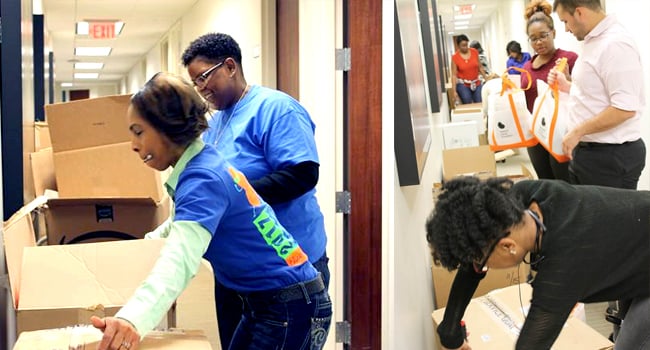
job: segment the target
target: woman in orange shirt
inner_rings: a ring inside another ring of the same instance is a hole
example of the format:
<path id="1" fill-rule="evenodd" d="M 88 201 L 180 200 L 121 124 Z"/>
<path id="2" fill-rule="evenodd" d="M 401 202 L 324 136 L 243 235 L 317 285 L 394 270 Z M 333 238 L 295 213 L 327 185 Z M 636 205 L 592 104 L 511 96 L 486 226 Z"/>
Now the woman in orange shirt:
<path id="1" fill-rule="evenodd" d="M 482 66 L 479 60 L 479 54 L 477 50 L 469 47 L 469 40 L 466 35 L 462 34 L 456 37 L 456 42 L 458 49 L 452 57 L 452 86 L 455 86 L 455 90 L 461 100 L 462 104 L 482 102 L 481 95 L 481 81 L 479 78 L 479 74 L 486 80 L 488 79 L 487 75 Z"/>

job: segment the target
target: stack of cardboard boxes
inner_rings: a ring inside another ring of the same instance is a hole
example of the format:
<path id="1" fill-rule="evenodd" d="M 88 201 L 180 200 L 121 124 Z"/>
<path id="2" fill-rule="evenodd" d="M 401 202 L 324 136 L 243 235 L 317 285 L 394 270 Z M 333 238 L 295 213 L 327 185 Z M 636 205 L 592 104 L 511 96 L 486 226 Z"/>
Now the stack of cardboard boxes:
<path id="1" fill-rule="evenodd" d="M 80 323 L 88 323 L 90 315 L 112 315 L 124 304 L 148 274 L 156 260 L 163 244 L 163 240 L 137 240 L 162 223 L 169 215 L 170 201 L 163 186 L 165 174 L 147 167 L 131 149 L 126 113 L 130 95 L 104 97 L 46 106 L 47 124 L 37 124 L 35 138 L 41 146 L 53 146 L 39 149 L 30 156 L 33 171 L 34 189 L 37 198 L 11 217 L 4 225 L 5 250 L 17 324 L 17 334 L 27 331 L 71 326 Z M 35 239 L 47 236 L 47 246 L 38 246 Z M 167 325 L 175 321 L 170 318 Z"/>

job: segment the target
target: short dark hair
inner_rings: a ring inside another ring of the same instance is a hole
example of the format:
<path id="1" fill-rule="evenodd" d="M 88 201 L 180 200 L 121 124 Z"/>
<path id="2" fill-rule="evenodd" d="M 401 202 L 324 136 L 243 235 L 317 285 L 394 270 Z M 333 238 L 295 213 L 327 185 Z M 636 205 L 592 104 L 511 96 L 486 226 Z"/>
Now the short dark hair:
<path id="1" fill-rule="evenodd" d="M 208 111 L 208 106 L 195 90 L 191 84 L 181 77 L 165 73 L 157 73 L 145 84 L 143 88 L 133 95 L 131 99 L 131 104 L 141 116 L 157 130 L 165 135 L 175 144 L 181 146 L 186 146 L 199 137 L 208 126 L 206 115 Z"/>
<path id="2" fill-rule="evenodd" d="M 233 58 L 237 63 L 241 65 L 242 56 L 240 48 L 238 44 L 230 35 L 222 33 L 209 33 L 199 37 L 190 43 L 182 55 L 182 61 L 184 66 L 186 67 L 198 57 L 200 57 L 212 62 L 215 63 L 229 57 Z"/>
<path id="3" fill-rule="evenodd" d="M 562 8 L 570 14 L 573 15 L 577 7 L 585 7 L 595 11 L 603 9 L 600 0 L 555 0 L 553 3 L 553 11 L 556 11 L 558 6 L 562 5 Z"/>
<path id="4" fill-rule="evenodd" d="M 506 48 L 508 56 L 511 53 L 509 52 L 514 52 L 518 54 L 522 53 L 521 45 L 516 41 L 513 40 L 508 43 Z"/>
<path id="5" fill-rule="evenodd" d="M 469 39 L 465 34 L 461 34 L 456 37 L 456 43 L 458 46 L 461 42 L 465 41 L 468 41 L 469 43 Z"/>
<path id="6" fill-rule="evenodd" d="M 483 181 L 475 177 L 458 177 L 447 182 L 442 186 L 442 191 L 438 197 L 433 211 L 428 218 L 426 224 L 426 238 L 432 251 L 434 262 L 451 270 L 470 264 L 474 261 L 485 258 L 484 254 L 492 243 L 504 237 L 506 230 L 522 220 L 525 208 L 520 200 L 510 193 L 513 182 L 505 177 L 493 178 Z"/>

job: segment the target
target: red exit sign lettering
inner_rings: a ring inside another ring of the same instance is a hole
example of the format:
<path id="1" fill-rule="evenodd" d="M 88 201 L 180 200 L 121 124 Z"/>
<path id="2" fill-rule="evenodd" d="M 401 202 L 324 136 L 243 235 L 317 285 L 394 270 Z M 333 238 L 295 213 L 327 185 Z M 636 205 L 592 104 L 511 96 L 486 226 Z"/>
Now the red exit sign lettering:
<path id="1" fill-rule="evenodd" d="M 89 36 L 94 39 L 108 39 L 115 38 L 115 22 L 89 22 Z"/>

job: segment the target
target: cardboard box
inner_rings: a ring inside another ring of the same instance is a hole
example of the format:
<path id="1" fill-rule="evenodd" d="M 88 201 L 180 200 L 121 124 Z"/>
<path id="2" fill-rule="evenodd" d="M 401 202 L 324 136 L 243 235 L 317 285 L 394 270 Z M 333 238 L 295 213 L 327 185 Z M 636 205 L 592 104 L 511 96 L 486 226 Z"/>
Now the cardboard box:
<path id="1" fill-rule="evenodd" d="M 170 211 L 170 198 L 166 195 L 161 202 L 156 202 L 149 198 L 79 199 L 66 198 L 62 199 L 49 199 L 44 210 L 48 244 L 53 245 L 83 243 L 143 238 L 145 234 L 156 228 L 168 218 Z"/>
<path id="2" fill-rule="evenodd" d="M 142 160 L 132 151 L 126 115 L 131 95 L 122 95 L 96 98 L 63 103 L 49 104 L 45 107 L 53 150 L 53 155 L 57 185 L 61 198 L 103 198 L 108 197 L 131 198 L 150 198 L 157 202 L 162 199 L 164 191 L 162 184 L 161 173 L 143 164 Z"/>
<path id="3" fill-rule="evenodd" d="M 496 175 L 496 165 L 493 153 L 487 145 L 481 145 L 483 146 L 443 150 L 442 156 L 442 173 L 444 180 L 448 180 L 456 176 L 463 175 L 471 176 L 490 177 Z"/>
<path id="4" fill-rule="evenodd" d="M 489 269 L 488 273 L 480 282 L 473 296 L 474 297 L 482 296 L 491 291 L 513 285 L 517 285 L 526 281 L 529 270 L 529 265 L 522 265 L 519 269 L 515 267 L 507 269 Z M 451 286 L 456 275 L 457 271 L 449 271 L 444 267 L 432 265 L 432 275 L 434 290 L 435 304 L 436 308 L 442 308 L 446 306 L 448 299 Z"/>
<path id="5" fill-rule="evenodd" d="M 469 105 L 463 105 L 459 106 L 451 112 L 451 122 L 476 121 L 476 134 L 483 134 L 487 132 L 486 123 L 486 119 L 482 108 L 479 103 L 477 107 L 460 107 L 463 106 L 471 106 Z"/>
<path id="6" fill-rule="evenodd" d="M 465 122 L 458 122 L 442 124 L 440 126 L 442 131 L 444 146 L 445 149 L 450 149 L 479 146 L 479 138 L 475 131 L 476 129 L 476 122 L 472 121 Z"/>
<path id="7" fill-rule="evenodd" d="M 95 349 L 101 339 L 102 333 L 91 326 L 79 326 L 60 329 L 50 329 L 28 332 L 23 332 L 18 339 L 13 349 L 16 350 L 40 350 L 63 349 L 75 349 L 78 347 L 85 349 Z M 139 349 L 144 350 L 173 350 L 182 349 L 205 350 L 213 349 L 202 331 L 186 330 L 172 330 L 170 331 L 155 331 L 150 333 L 144 338 L 140 344 Z"/>
<path id="8" fill-rule="evenodd" d="M 56 246 L 35 246 L 34 232 L 32 224 L 30 203 L 9 219 L 4 226 L 4 242 L 13 306 L 16 316 L 17 332 L 64 327 L 81 323 L 87 323 L 91 315 L 105 316 L 112 315 L 125 303 L 135 290 L 148 275 L 159 255 L 165 240 L 136 240 Z"/>
<path id="9" fill-rule="evenodd" d="M 528 311 L 531 292 L 530 286 L 524 283 L 491 292 L 484 296 L 472 299 L 465 312 L 463 319 L 466 323 L 469 334 L 468 341 L 472 348 L 477 350 L 488 349 L 513 349 L 524 321 L 523 312 Z M 613 345 L 609 340 L 580 320 L 570 316 L 553 346 L 553 350 L 587 350 L 608 349 Z M 432 313 L 435 328 L 442 321 L 444 314 L 444 309 L 438 309 Z M 519 295 L 520 289 L 522 294 L 521 305 L 519 303 Z"/>

